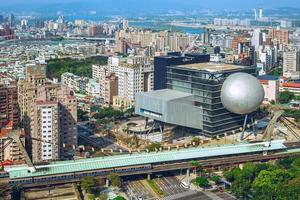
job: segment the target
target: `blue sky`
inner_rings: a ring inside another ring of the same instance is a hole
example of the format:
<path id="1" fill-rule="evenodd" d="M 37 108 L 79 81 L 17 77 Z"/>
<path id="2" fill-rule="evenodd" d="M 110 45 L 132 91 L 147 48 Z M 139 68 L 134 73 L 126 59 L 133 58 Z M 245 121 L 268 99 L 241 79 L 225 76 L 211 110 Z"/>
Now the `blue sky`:
<path id="1" fill-rule="evenodd" d="M 35 4 L 35 5 L 59 3 L 69 3 L 78 2 L 88 4 L 99 4 L 106 3 L 110 2 L 111 5 L 122 4 L 131 6 L 127 4 L 137 4 L 141 5 L 143 4 L 147 5 L 149 4 L 166 7 L 169 5 L 170 8 L 180 6 L 185 6 L 190 7 L 194 6 L 206 8 L 215 8 L 220 9 L 224 8 L 226 9 L 231 8 L 235 9 L 247 8 L 252 7 L 250 8 L 256 7 L 260 5 L 270 8 L 283 7 L 296 7 L 300 8 L 300 0 L 108 0 L 50 0 L 8 0 L 10 1 L 4 0 L 0 0 L 0 4 L 3 6 L 7 5 L 30 4 Z"/>

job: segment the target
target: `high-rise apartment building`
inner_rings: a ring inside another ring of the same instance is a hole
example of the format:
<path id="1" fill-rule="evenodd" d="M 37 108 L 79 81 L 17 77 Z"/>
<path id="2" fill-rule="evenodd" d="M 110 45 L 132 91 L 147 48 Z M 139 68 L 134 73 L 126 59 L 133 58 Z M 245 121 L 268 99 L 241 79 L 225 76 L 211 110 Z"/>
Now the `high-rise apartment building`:
<path id="1" fill-rule="evenodd" d="M 260 29 L 255 29 L 253 32 L 251 43 L 253 47 L 254 46 L 256 51 L 260 50 L 259 49 L 259 46 L 262 45 L 263 41 L 263 35 Z"/>
<path id="2" fill-rule="evenodd" d="M 276 29 L 271 29 L 273 30 L 269 30 L 269 37 L 270 37 L 272 42 L 276 42 L 276 41 L 281 45 L 285 45 L 289 44 L 289 32 L 288 30 Z"/>
<path id="3" fill-rule="evenodd" d="M 2 84 L 0 82 L 0 129 L 2 125 L 3 126 L 4 126 L 10 122 L 14 123 L 13 124 L 13 126 L 18 126 L 19 124 L 19 114 L 17 98 L 17 88 L 16 84 L 13 83 L 8 85 Z"/>
<path id="4" fill-rule="evenodd" d="M 283 71 L 286 72 L 293 72 L 300 71 L 300 51 L 298 50 L 292 50 L 290 51 L 285 51 L 283 54 Z"/>
<path id="5" fill-rule="evenodd" d="M 116 73 L 113 73 L 111 74 L 105 78 L 104 83 L 101 88 L 101 94 L 103 94 L 104 100 L 104 102 L 108 104 L 112 104 L 113 102 L 113 98 L 114 96 L 118 96 L 118 77 L 114 74 Z"/>
<path id="6" fill-rule="evenodd" d="M 46 78 L 45 66 L 28 66 L 26 69 L 26 79 L 18 82 L 18 98 L 21 114 L 21 118 L 25 131 L 26 135 L 46 142 L 42 143 L 38 143 L 30 140 L 27 142 L 27 146 L 31 151 L 31 155 L 34 162 L 39 162 L 43 161 L 56 160 L 60 158 L 66 158 L 72 156 L 74 146 L 77 146 L 77 103 L 72 90 L 68 89 L 67 87 L 58 85 L 51 82 Z"/>
<path id="7" fill-rule="evenodd" d="M 149 91 L 153 90 L 153 61 L 149 58 L 141 56 L 137 56 L 121 57 L 116 56 L 108 58 L 108 66 L 99 66 L 93 65 L 93 77 L 99 79 L 100 84 L 100 88 L 104 87 L 106 78 L 109 74 L 114 73 L 118 79 L 118 96 L 122 97 L 126 97 L 132 100 L 136 99 L 135 98 L 135 94 L 139 92 Z M 103 97 L 106 95 L 102 92 L 101 95 Z"/>
<path id="8" fill-rule="evenodd" d="M 34 111 L 33 119 L 31 119 L 33 123 L 34 127 L 31 136 L 35 138 L 42 140 L 46 142 L 40 142 L 32 141 L 32 158 L 33 162 L 36 162 L 52 160 L 58 160 L 60 157 L 59 146 L 60 148 L 59 141 L 59 135 L 60 131 L 59 120 L 59 110 L 57 101 L 52 101 L 46 102 L 48 101 L 37 100 L 34 104 L 33 113 Z"/>
<path id="9" fill-rule="evenodd" d="M 149 31 L 137 31 L 119 30 L 116 34 L 116 51 L 122 53 L 127 53 L 128 48 L 132 47 L 135 45 L 137 45 L 143 48 L 146 47 L 153 46 L 156 52 L 157 51 L 182 51 L 186 50 L 190 43 L 190 39 L 189 36 L 183 33 L 168 31 L 155 32 Z"/>

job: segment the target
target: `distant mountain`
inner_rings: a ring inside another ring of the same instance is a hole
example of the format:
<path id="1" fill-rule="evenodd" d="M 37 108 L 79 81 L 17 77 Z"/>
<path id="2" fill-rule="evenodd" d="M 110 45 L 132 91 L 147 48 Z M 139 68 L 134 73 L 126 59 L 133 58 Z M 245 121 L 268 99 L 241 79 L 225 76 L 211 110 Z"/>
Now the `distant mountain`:
<path id="1" fill-rule="evenodd" d="M 31 12 L 52 15 L 59 11 L 70 14 L 87 14 L 92 10 L 105 15 L 121 15 L 126 16 L 135 15 L 148 15 L 160 13 L 177 12 L 187 13 L 196 12 L 201 9 L 206 8 L 218 10 L 234 9 L 239 10 L 249 10 L 258 7 L 271 8 L 286 7 L 284 8 L 291 7 L 300 8 L 299 0 L 25 0 L 11 0 L 9 1 L 1 0 L 0 12 L 11 12 L 26 13 Z"/>

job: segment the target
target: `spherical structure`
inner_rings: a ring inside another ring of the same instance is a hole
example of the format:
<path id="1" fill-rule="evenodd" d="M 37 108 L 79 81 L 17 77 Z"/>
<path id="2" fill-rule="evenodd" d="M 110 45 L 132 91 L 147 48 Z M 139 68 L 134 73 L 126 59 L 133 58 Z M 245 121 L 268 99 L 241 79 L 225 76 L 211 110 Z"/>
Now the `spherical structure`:
<path id="1" fill-rule="evenodd" d="M 226 109 L 233 113 L 240 114 L 248 114 L 255 111 L 262 103 L 264 99 L 264 90 L 261 84 L 257 78 L 249 74 L 245 73 L 234 73 L 227 78 L 224 82 L 221 91 L 221 100 L 223 104 Z"/>

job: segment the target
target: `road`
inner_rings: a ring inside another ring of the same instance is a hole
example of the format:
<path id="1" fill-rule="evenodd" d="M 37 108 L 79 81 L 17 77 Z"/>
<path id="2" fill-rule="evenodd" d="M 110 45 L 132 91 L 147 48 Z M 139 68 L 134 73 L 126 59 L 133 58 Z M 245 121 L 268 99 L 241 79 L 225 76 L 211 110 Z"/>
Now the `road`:
<path id="1" fill-rule="evenodd" d="M 126 187 L 129 195 L 136 198 L 138 197 L 142 197 L 143 199 L 144 200 L 152 200 L 156 199 L 155 197 L 149 189 L 150 188 L 145 187 L 141 180 L 135 180 L 131 181 L 128 181 Z"/>
<path id="2" fill-rule="evenodd" d="M 101 137 L 97 135 L 87 127 L 83 125 L 79 125 L 78 128 L 78 135 L 79 139 L 84 141 L 84 142 L 89 144 L 96 148 L 100 149 L 103 148 L 108 149 L 112 149 L 115 151 L 119 151 L 120 149 L 124 152 L 128 152 L 126 151 L 128 150 L 120 146 L 111 139 L 107 137 Z"/>
<path id="3" fill-rule="evenodd" d="M 171 174 L 169 173 L 165 176 L 160 176 L 156 178 L 153 179 L 153 180 L 162 190 L 166 196 L 169 196 L 186 192 L 189 190 L 187 189 L 186 189 L 181 186 L 180 187 L 180 182 L 175 176 L 171 176 Z"/>

